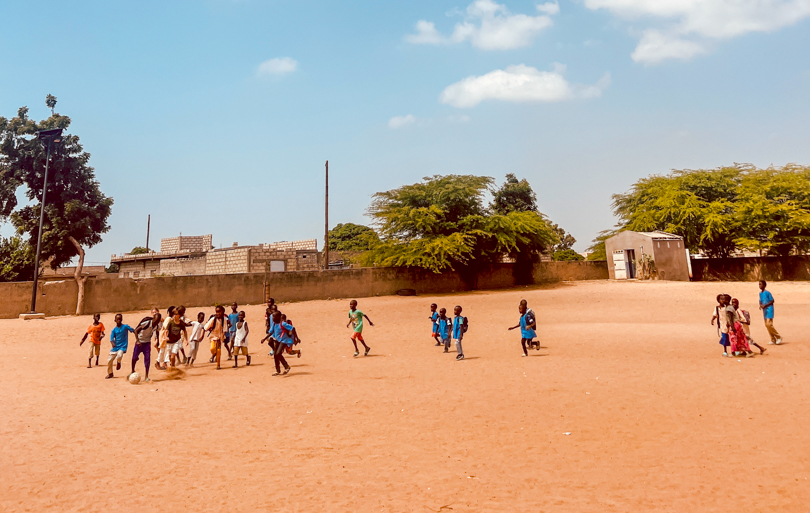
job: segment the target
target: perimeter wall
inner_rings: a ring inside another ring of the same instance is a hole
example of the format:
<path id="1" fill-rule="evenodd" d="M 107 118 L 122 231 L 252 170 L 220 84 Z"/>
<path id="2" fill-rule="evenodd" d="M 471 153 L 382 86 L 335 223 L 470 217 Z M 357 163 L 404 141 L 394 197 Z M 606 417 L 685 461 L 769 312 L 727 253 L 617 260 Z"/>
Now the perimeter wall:
<path id="1" fill-rule="evenodd" d="M 334 298 L 365 297 L 394 294 L 401 289 L 414 289 L 417 294 L 435 294 L 474 290 L 508 288 L 516 285 L 512 264 L 500 264 L 473 277 L 464 277 L 458 271 L 438 274 L 418 269 L 402 268 L 364 268 L 340 270 L 267 273 L 267 294 L 280 302 Z M 265 301 L 265 273 L 248 274 L 160 277 L 141 279 L 124 278 L 87 281 L 85 288 L 85 312 L 123 312 L 175 305 L 202 306 L 235 302 L 242 304 L 257 304 Z M 535 266 L 533 276 L 536 284 L 564 281 L 608 279 L 607 262 L 544 262 Z M 74 314 L 78 287 L 73 279 L 39 284 L 40 294 L 37 300 L 37 310 L 49 316 Z M 0 318 L 13 318 L 29 310 L 32 282 L 11 283 L 0 283 Z"/>
<path id="2" fill-rule="evenodd" d="M 791 256 L 787 257 L 753 257 L 718 259 L 691 259 L 693 281 L 757 281 L 763 279 L 767 281 L 795 281 L 810 280 L 810 256 Z"/>

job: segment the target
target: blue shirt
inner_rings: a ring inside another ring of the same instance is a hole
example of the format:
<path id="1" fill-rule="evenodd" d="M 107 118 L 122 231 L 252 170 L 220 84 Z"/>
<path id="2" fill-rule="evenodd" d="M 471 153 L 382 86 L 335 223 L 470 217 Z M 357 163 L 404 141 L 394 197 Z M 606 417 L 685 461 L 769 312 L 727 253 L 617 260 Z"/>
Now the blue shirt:
<path id="1" fill-rule="evenodd" d="M 447 318 L 443 319 L 439 318 L 437 323 L 436 323 L 438 331 L 439 336 L 443 339 L 447 339 L 450 335 L 450 331 L 449 327 L 451 322 L 451 320 Z"/>
<path id="2" fill-rule="evenodd" d="M 134 333 L 134 329 L 123 323 L 120 327 L 117 326 L 112 330 L 110 339 L 113 344 L 112 351 L 117 351 L 121 350 L 126 352 L 128 347 L 128 332 Z"/>
<path id="3" fill-rule="evenodd" d="M 461 339 L 463 334 L 462 329 L 464 317 L 462 316 L 455 316 L 453 320 L 453 339 Z"/>
<path id="4" fill-rule="evenodd" d="M 437 321 L 440 315 L 436 312 L 432 312 L 431 317 L 430 317 L 432 321 L 433 332 L 437 332 L 437 328 L 438 326 Z"/>
<path id="5" fill-rule="evenodd" d="M 759 293 L 759 301 L 761 306 L 765 304 L 773 301 L 774 299 L 772 295 L 769 291 L 765 290 Z M 762 311 L 765 319 L 774 319 L 774 305 L 770 305 Z"/>
<path id="6" fill-rule="evenodd" d="M 528 324 L 527 314 L 523 314 L 520 319 L 521 334 L 522 338 L 527 339 L 532 339 L 536 337 L 536 334 L 534 330 L 528 327 L 529 323 Z"/>
<path id="7" fill-rule="evenodd" d="M 275 327 L 278 329 L 278 335 L 276 338 L 278 341 L 287 345 L 293 345 L 294 341 L 292 334 L 293 327 L 290 323 L 283 322 Z"/>
<path id="8" fill-rule="evenodd" d="M 238 313 L 233 313 L 228 315 L 228 318 L 230 322 L 229 331 L 231 334 L 235 333 L 237 329 L 236 325 L 238 321 Z"/>

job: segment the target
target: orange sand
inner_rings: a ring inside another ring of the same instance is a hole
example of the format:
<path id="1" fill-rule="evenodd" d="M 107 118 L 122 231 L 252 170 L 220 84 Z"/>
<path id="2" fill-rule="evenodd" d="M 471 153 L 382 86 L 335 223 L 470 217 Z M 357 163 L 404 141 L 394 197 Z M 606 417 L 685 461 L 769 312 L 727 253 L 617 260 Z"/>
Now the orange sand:
<path id="1" fill-rule="evenodd" d="M 360 299 L 360 307 L 377 325 L 365 331 L 373 355 L 354 359 L 346 325 L 348 300 L 304 302 L 280 307 L 293 319 L 303 340 L 303 358 L 290 360 L 294 371 L 286 377 L 272 377 L 272 360 L 260 340 L 264 307 L 247 306 L 253 367 L 215 371 L 201 348 L 201 365 L 174 382 L 155 370 L 152 384 L 133 386 L 126 381 L 132 344 L 114 380 L 104 380 L 104 367 L 86 369 L 86 348 L 77 345 L 91 317 L 0 321 L 0 357 L 4 363 L 0 387 L 2 450 L 0 454 L 0 511 L 301 511 L 533 511 L 740 511 L 808 511 L 810 495 L 810 353 L 802 323 L 807 321 L 810 283 L 773 283 L 777 326 L 787 343 L 752 359 L 723 358 L 709 319 L 716 292 L 732 293 L 753 313 L 754 340 L 766 342 L 766 333 L 755 303 L 758 291 L 754 283 L 633 283 L 583 282 L 540 288 L 433 297 L 388 297 Z M 429 336 L 428 306 L 433 300 L 448 308 L 461 303 L 470 322 L 463 363 L 440 351 Z M 518 332 L 505 329 L 517 323 L 517 302 L 525 296 L 538 314 L 543 349 L 521 359 Z M 123 316 L 132 325 L 145 314 L 131 312 Z M 114 316 L 101 317 L 110 332 Z M 110 343 L 103 343 L 102 365 Z"/>

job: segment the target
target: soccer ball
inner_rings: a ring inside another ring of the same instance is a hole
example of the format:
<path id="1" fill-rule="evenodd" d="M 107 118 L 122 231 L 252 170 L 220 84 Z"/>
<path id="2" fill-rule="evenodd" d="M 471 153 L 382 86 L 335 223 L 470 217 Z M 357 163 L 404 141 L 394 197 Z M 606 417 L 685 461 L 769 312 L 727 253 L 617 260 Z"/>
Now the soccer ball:
<path id="1" fill-rule="evenodd" d="M 127 378 L 130 383 L 134 385 L 138 384 L 141 380 L 141 376 L 136 372 L 131 373 Z"/>

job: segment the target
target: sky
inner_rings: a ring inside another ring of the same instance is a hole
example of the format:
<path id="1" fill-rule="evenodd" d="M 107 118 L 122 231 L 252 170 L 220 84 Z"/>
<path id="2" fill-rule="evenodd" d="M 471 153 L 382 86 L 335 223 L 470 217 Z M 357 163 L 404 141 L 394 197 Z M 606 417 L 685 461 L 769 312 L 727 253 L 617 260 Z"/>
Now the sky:
<path id="1" fill-rule="evenodd" d="M 639 178 L 676 169 L 712 168 L 739 162 L 761 166 L 810 163 L 810 0 L 505 0 L 317 1 L 313 0 L 5 1 L 0 4 L 0 116 L 13 117 L 21 106 L 29 106 L 31 118 L 47 118 L 46 94 L 58 97 L 57 112 L 72 118 L 70 132 L 80 136 L 104 193 L 114 198 L 111 230 L 87 254 L 88 264 L 108 264 L 110 256 L 145 244 L 147 214 L 152 218 L 151 247 L 163 237 L 212 233 L 215 247 L 314 238 L 323 241 L 324 161 L 330 162 L 330 223 L 370 223 L 365 214 L 372 195 L 437 174 L 486 174 L 501 183 L 508 172 L 527 179 L 536 191 L 540 210 L 579 240 L 575 248 L 583 251 L 600 231 L 614 226 L 610 195 L 626 191 Z M 0 233 L 13 233 L 7 223 Z"/>

